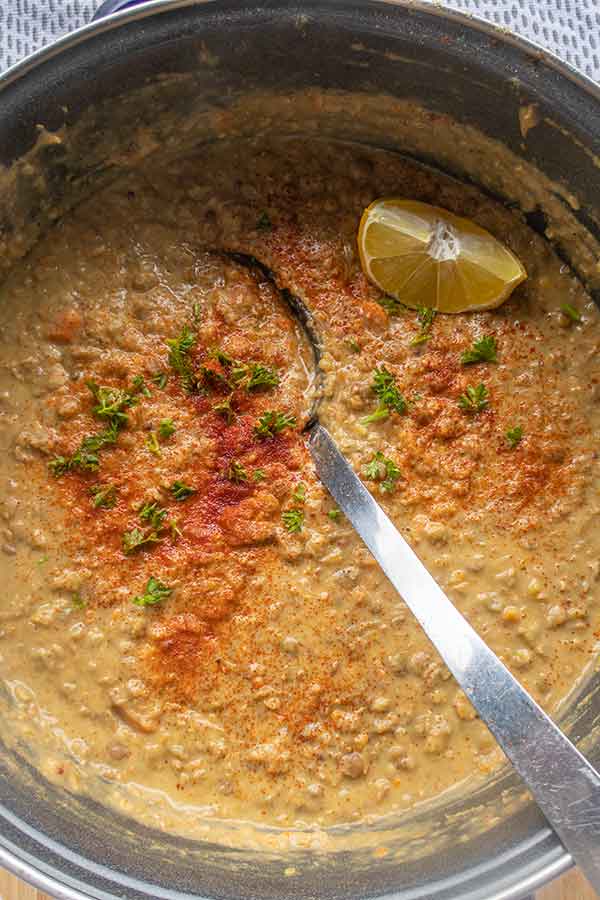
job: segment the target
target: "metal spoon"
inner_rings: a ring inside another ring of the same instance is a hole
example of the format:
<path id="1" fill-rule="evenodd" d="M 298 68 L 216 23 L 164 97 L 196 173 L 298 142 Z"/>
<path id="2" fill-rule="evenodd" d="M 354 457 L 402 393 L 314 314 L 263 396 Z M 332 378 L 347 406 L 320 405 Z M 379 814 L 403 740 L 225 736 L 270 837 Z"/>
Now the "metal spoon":
<path id="1" fill-rule="evenodd" d="M 308 435 L 308 445 L 318 476 L 414 615 L 462 689 L 526 784 L 549 823 L 596 891 L 600 893 L 600 776 L 519 683 L 454 606 L 353 470 L 324 426 L 318 422 L 318 401 L 312 408 L 305 430 Z M 235 254 L 236 260 L 261 271 L 279 290 L 302 326 L 312 348 L 317 369 L 321 353 L 321 343 L 312 315 L 301 300 L 279 286 L 274 275 L 256 259 Z"/>
<path id="2" fill-rule="evenodd" d="M 600 893 L 600 776 L 518 682 L 454 606 L 357 476 L 325 428 L 316 421 L 310 426 L 308 443 L 317 474 L 416 618 L 463 690 L 527 786 L 551 826 L 596 891 Z"/>

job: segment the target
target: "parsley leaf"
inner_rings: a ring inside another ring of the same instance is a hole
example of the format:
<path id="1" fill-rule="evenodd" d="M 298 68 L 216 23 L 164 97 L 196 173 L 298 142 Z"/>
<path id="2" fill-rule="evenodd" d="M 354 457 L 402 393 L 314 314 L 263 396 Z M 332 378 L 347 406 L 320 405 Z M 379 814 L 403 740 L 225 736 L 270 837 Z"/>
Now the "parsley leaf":
<path id="1" fill-rule="evenodd" d="M 379 399 L 378 405 L 375 411 L 370 415 L 362 419 L 362 424 L 369 424 L 387 418 L 392 411 L 402 414 L 406 413 L 408 406 L 406 401 L 397 386 L 393 375 L 382 365 L 374 370 L 372 388 L 373 391 Z"/>
<path id="2" fill-rule="evenodd" d="M 155 577 L 151 576 L 147 583 L 144 594 L 133 598 L 132 602 L 136 605 L 144 607 L 155 605 L 168 598 L 174 590 L 168 587 Z"/>
<path id="3" fill-rule="evenodd" d="M 190 393 L 198 389 L 198 382 L 193 370 L 190 358 L 190 352 L 196 341 L 196 333 L 192 331 L 186 326 L 184 326 L 179 336 L 174 339 L 167 339 L 166 344 L 169 348 L 169 352 L 168 361 L 170 366 L 177 375 L 179 375 L 182 385 L 186 391 Z"/>
<path id="4" fill-rule="evenodd" d="M 162 373 L 157 373 L 151 377 L 152 383 L 156 385 L 159 389 L 163 389 L 166 387 L 168 380 L 168 375 L 164 372 L 160 372 Z"/>
<path id="5" fill-rule="evenodd" d="M 280 380 L 278 374 L 272 369 L 260 363 L 252 363 L 249 367 L 249 375 L 248 380 L 245 386 L 247 392 L 258 390 L 264 390 L 275 387 L 279 384 Z"/>
<path id="6" fill-rule="evenodd" d="M 575 323 L 582 323 L 582 318 L 581 314 L 573 305 L 566 303 L 561 305 L 561 312 L 570 320 Z"/>
<path id="7" fill-rule="evenodd" d="M 266 479 L 266 474 L 262 468 L 257 468 L 254 472 L 252 477 L 254 482 L 258 482 L 262 481 Z"/>
<path id="8" fill-rule="evenodd" d="M 209 367 L 202 367 L 202 374 L 207 380 L 212 381 L 216 384 L 226 385 L 231 389 L 242 386 L 243 382 L 247 392 L 272 388 L 277 386 L 281 380 L 275 370 L 261 363 L 251 363 L 247 364 L 235 359 L 220 348 L 216 347 L 210 351 L 209 356 L 219 362 L 225 369 L 229 370 L 227 376 Z"/>
<path id="9" fill-rule="evenodd" d="M 174 434 L 176 429 L 172 419 L 168 418 L 165 418 L 160 421 L 158 429 L 158 435 L 161 440 L 166 440 Z"/>
<path id="10" fill-rule="evenodd" d="M 181 535 L 175 519 L 165 523 L 165 519 L 168 514 L 167 509 L 161 507 L 157 501 L 148 501 L 139 508 L 139 515 L 142 522 L 148 523 L 147 529 L 143 530 L 136 528 L 123 534 L 122 540 L 123 544 L 123 552 L 127 555 L 146 545 L 160 542 L 165 538 L 165 528 L 170 528 L 172 540 Z"/>
<path id="11" fill-rule="evenodd" d="M 231 356 L 221 349 L 217 347 L 214 347 L 209 354 L 210 357 L 215 359 L 225 367 L 231 367 L 234 365 L 235 361 Z"/>
<path id="12" fill-rule="evenodd" d="M 296 507 L 282 513 L 282 521 L 288 533 L 298 533 L 302 531 L 304 520 L 304 512 Z"/>
<path id="13" fill-rule="evenodd" d="M 363 471 L 364 475 L 367 479 L 380 482 L 380 487 L 383 492 L 390 492 L 395 489 L 396 483 L 401 476 L 401 472 L 396 463 L 381 452 L 377 451 L 373 458 L 365 467 Z"/>
<path id="14" fill-rule="evenodd" d="M 92 505 L 96 508 L 102 508 L 107 509 L 114 508 L 117 502 L 117 490 L 115 484 L 97 484 L 90 487 L 89 492 L 93 498 Z"/>
<path id="15" fill-rule="evenodd" d="M 116 443 L 118 437 L 118 433 L 121 426 L 120 421 L 116 420 L 112 420 L 106 429 L 93 435 L 86 436 L 82 441 L 79 449 L 84 452 L 95 452 L 106 446 Z"/>
<path id="16" fill-rule="evenodd" d="M 146 444 L 150 452 L 157 456 L 160 456 L 162 452 L 159 445 L 158 440 L 156 433 L 154 431 L 149 434 Z"/>
<path id="17" fill-rule="evenodd" d="M 182 501 L 196 493 L 196 489 L 188 486 L 182 481 L 177 480 L 170 486 L 170 490 L 173 496 L 176 501 Z"/>
<path id="18" fill-rule="evenodd" d="M 342 515 L 341 510 L 337 509 L 338 508 L 334 508 L 328 511 L 328 517 L 332 520 L 337 520 Z"/>
<path id="19" fill-rule="evenodd" d="M 486 386 L 482 383 L 476 386 L 467 386 L 465 394 L 461 395 L 458 401 L 458 405 L 466 412 L 474 414 L 481 412 L 489 405 L 489 396 Z"/>
<path id="20" fill-rule="evenodd" d="M 361 352 L 361 347 L 356 338 L 352 337 L 346 340 L 346 342 L 349 348 L 352 352 L 357 354 Z"/>
<path id="21" fill-rule="evenodd" d="M 156 531 L 143 531 L 138 528 L 134 528 L 129 532 L 125 532 L 122 537 L 122 548 L 124 553 L 128 555 L 146 545 L 160 542 L 162 539 Z"/>
<path id="22" fill-rule="evenodd" d="M 212 408 L 214 412 L 223 417 L 228 425 L 231 425 L 235 418 L 235 412 L 232 407 L 232 394 L 229 397 L 216 404 L 214 404 Z"/>
<path id="23" fill-rule="evenodd" d="M 229 465 L 226 474 L 227 478 L 231 481 L 238 484 L 248 481 L 248 475 L 246 470 L 243 465 L 236 460 L 232 460 Z"/>
<path id="24" fill-rule="evenodd" d="M 62 456 L 58 456 L 49 461 L 48 466 L 51 472 L 57 477 L 76 469 L 87 471 L 96 471 L 99 466 L 99 459 L 97 454 L 89 452 L 80 447 L 76 452 L 69 457 Z"/>
<path id="25" fill-rule="evenodd" d="M 212 387 L 222 387 L 232 391 L 232 386 L 227 376 L 210 366 L 202 365 L 200 367 L 200 372 L 204 380 Z"/>
<path id="26" fill-rule="evenodd" d="M 129 422 L 125 410 L 138 403 L 134 393 L 142 391 L 142 384 L 135 379 L 131 390 L 102 386 L 91 380 L 87 381 L 86 385 L 94 397 L 95 405 L 92 410 L 97 417 L 109 420 L 106 428 L 102 431 L 85 437 L 76 451 L 70 456 L 58 456 L 51 460 L 48 465 L 53 474 L 58 477 L 72 470 L 95 471 L 99 468 L 98 451 L 104 447 L 116 443 L 119 431 Z"/>
<path id="27" fill-rule="evenodd" d="M 520 425 L 516 425 L 506 431 L 505 436 L 511 449 L 515 449 L 522 439 L 523 435 L 523 429 Z"/>
<path id="28" fill-rule="evenodd" d="M 135 391 L 140 393 L 144 396 L 148 398 L 152 396 L 150 390 L 146 384 L 143 376 L 138 375 L 133 378 L 132 382 L 132 386 Z"/>
<path id="29" fill-rule="evenodd" d="M 48 467 L 52 473 L 58 478 L 70 470 L 72 466 L 71 458 L 60 455 L 55 457 L 48 462 Z"/>
<path id="30" fill-rule="evenodd" d="M 304 483 L 299 483 L 292 494 L 293 499 L 300 503 L 304 503 L 306 499 L 306 487 Z"/>
<path id="31" fill-rule="evenodd" d="M 108 418 L 112 426 L 118 429 L 122 428 L 128 421 L 128 417 L 125 411 L 137 402 L 134 393 L 124 389 L 105 386 L 100 386 L 92 380 L 87 380 L 86 385 L 97 402 L 92 411 L 98 418 Z M 137 393 L 141 390 L 140 386 L 134 380 L 133 388 Z"/>
<path id="32" fill-rule="evenodd" d="M 162 527 L 163 521 L 167 514 L 167 510 L 159 506 L 158 502 L 155 501 L 151 502 L 147 502 L 139 509 L 140 520 L 149 522 L 151 528 L 157 531 Z"/>
<path id="33" fill-rule="evenodd" d="M 296 417 L 290 414 L 273 411 L 266 411 L 259 419 L 254 428 L 255 433 L 260 439 L 271 437 L 287 428 L 291 429 L 296 427 Z"/>
<path id="34" fill-rule="evenodd" d="M 431 335 L 431 328 L 437 312 L 435 309 L 421 306 L 417 308 L 417 319 L 421 327 L 419 332 L 415 338 L 410 343 L 412 347 L 428 341 Z"/>
<path id="35" fill-rule="evenodd" d="M 382 297 L 378 298 L 376 302 L 387 312 L 389 316 L 393 316 L 398 315 L 406 310 L 406 306 L 396 299 L 390 296 L 385 295 Z"/>
<path id="36" fill-rule="evenodd" d="M 257 221 L 256 225 L 256 229 L 262 231 L 267 231 L 271 230 L 273 226 L 270 218 L 267 212 L 263 211 L 260 215 Z"/>
<path id="37" fill-rule="evenodd" d="M 497 346 L 495 338 L 491 335 L 487 335 L 473 342 L 472 348 L 462 353 L 461 358 L 461 365 L 467 365 L 480 362 L 497 362 Z"/>

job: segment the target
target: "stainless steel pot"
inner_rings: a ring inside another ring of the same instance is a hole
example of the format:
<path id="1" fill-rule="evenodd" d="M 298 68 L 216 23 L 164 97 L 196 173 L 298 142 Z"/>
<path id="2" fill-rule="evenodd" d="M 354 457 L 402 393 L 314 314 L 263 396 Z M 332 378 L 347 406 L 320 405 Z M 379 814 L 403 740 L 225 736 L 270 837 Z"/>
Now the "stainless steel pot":
<path id="1" fill-rule="evenodd" d="M 563 188 L 525 210 L 530 225 L 542 232 L 563 207 L 580 236 L 600 236 L 600 90 L 546 53 L 481 23 L 423 3 L 376 0 L 267 0 L 256 4 L 242 0 L 157 0 L 146 5 L 92 24 L 17 65 L 0 79 L 0 165 L 15 165 L 17 176 L 0 196 L 0 243 L 22 227 L 32 240 L 68 205 L 112 173 L 106 149 L 113 143 L 124 151 L 142 128 L 169 142 L 157 123 L 163 113 L 183 129 L 187 117 L 196 113 L 212 139 L 219 137 L 218 120 L 243 133 L 282 126 L 281 122 L 244 119 L 244 98 L 259 90 L 289 97 L 289 115 L 283 126 L 301 136 L 325 134 L 403 149 L 469 179 L 469 160 L 438 157 L 435 137 L 436 113 L 444 113 L 509 148 L 516 163 L 532 164 Z M 565 870 L 571 861 L 531 804 L 519 798 L 515 778 L 504 772 L 476 792 L 377 828 L 379 839 L 390 851 L 380 859 L 343 829 L 335 829 L 333 852 L 257 853 L 181 839 L 149 831 L 88 800 L 52 786 L 0 741 L 0 863 L 40 888 L 59 898 L 235 898 L 239 900 L 383 897 L 416 900 L 514 900 Z M 420 147 L 399 144 L 390 102 L 413 97 L 435 115 Z M 600 751 L 589 738 L 600 719 L 597 676 L 586 687 L 567 724 L 597 765 Z M 37 154 L 45 176 L 43 192 L 17 164 L 35 143 L 40 123 L 53 132 L 67 125 L 74 135 L 72 143 L 47 143 Z M 519 125 L 519 108 L 535 103 L 538 123 L 524 138 Z M 585 279 L 573 242 L 562 235 L 556 247 Z M 359 97 L 370 114 L 343 117 L 347 97 Z M 307 91 L 332 97 L 331 103 L 312 103 L 311 112 L 296 99 Z M 488 824 L 474 833 L 469 822 L 480 811 L 489 812 Z M 518 203 L 521 174 L 515 176 L 515 191 L 503 190 L 505 202 Z M 484 188 L 498 192 L 491 174 Z"/>

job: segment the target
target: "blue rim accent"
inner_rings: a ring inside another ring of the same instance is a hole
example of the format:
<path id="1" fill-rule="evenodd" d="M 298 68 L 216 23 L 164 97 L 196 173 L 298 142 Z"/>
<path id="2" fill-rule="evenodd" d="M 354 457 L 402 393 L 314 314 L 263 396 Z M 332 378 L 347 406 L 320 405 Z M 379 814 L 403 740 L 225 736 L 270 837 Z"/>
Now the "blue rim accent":
<path id="1" fill-rule="evenodd" d="M 117 12 L 139 5 L 145 1 L 143 0 L 104 0 L 95 12 L 92 20 L 95 21 Z"/>

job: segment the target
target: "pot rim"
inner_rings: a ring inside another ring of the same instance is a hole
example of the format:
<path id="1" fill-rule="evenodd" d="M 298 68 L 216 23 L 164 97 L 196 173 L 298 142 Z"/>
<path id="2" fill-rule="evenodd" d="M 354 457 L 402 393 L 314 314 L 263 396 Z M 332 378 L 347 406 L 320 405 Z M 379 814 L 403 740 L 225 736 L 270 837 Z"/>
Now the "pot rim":
<path id="1" fill-rule="evenodd" d="M 524 59 L 546 67 L 568 81 L 600 104 L 600 85 L 553 52 L 534 41 L 512 32 L 508 32 L 491 22 L 468 13 L 442 7 L 428 0 L 369 0 L 370 6 L 399 7 L 406 12 L 422 13 L 434 18 L 453 22 L 492 38 L 499 46 L 499 53 L 506 46 L 516 49 Z M 217 5 L 221 0 L 139 0 L 140 5 L 128 7 L 91 22 L 66 34 L 15 63 L 0 75 L 0 97 L 3 90 L 50 60 L 84 43 L 89 39 L 131 23 L 174 10 L 196 6 Z M 93 895 L 66 884 L 40 866 L 39 862 L 23 852 L 21 856 L 17 847 L 13 850 L 0 844 L 0 865 L 17 877 L 58 900 L 92 900 Z M 521 880 L 518 884 L 503 888 L 490 895 L 488 900 L 519 900 L 565 872 L 574 864 L 571 857 L 554 835 L 559 855 L 554 861 L 543 863 L 536 872 Z M 345 0 L 329 0 L 331 6 L 343 6 Z M 393 894 L 384 900 L 394 900 Z"/>
<path id="2" fill-rule="evenodd" d="M 600 85 L 549 49 L 531 39 L 503 29 L 491 21 L 460 11 L 440 6 L 428 0 L 370 0 L 371 5 L 400 7 L 407 11 L 421 12 L 436 18 L 452 21 L 487 35 L 502 44 L 514 47 L 528 57 L 551 68 L 600 102 Z M 148 17 L 175 9 L 219 3 L 219 0 L 138 0 L 139 5 L 127 7 L 98 19 L 92 19 L 88 24 L 73 30 L 20 60 L 0 74 L 0 91 L 35 68 L 63 52 L 82 43 L 93 35 L 98 35 L 129 22 L 140 21 Z M 331 5 L 343 4 L 343 0 L 331 0 Z"/>

